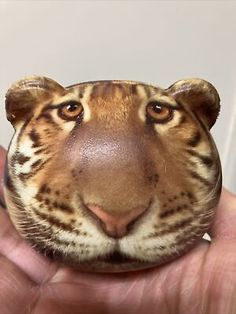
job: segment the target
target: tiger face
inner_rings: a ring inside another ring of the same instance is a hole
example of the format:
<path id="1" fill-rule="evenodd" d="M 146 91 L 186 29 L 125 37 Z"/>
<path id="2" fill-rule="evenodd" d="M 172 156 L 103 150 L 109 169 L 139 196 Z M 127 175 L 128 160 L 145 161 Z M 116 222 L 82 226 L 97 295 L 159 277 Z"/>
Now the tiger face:
<path id="1" fill-rule="evenodd" d="M 165 89 L 133 81 L 100 81 L 84 83 L 65 88 L 49 78 L 35 76 L 19 81 L 10 88 L 6 96 L 6 109 L 8 118 L 15 128 L 15 133 L 9 148 L 5 180 L 5 197 L 10 216 L 19 233 L 24 237 L 37 249 L 44 254 L 81 270 L 113 272 L 142 269 L 169 261 L 181 255 L 192 247 L 208 228 L 214 214 L 214 209 L 219 199 L 221 187 L 221 169 L 218 154 L 209 130 L 215 122 L 219 111 L 219 96 L 214 87 L 208 82 L 198 79 L 182 80 Z"/>

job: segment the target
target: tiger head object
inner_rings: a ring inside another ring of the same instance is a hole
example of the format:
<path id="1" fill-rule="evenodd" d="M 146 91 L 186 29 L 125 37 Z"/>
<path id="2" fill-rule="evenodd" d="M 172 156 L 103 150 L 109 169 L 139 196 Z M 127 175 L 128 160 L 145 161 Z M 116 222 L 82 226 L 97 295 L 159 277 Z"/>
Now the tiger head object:
<path id="1" fill-rule="evenodd" d="M 49 257 L 80 270 L 100 272 L 121 272 L 147 268 L 168 262 L 182 255 L 193 247 L 208 229 L 212 221 L 221 191 L 221 168 L 217 150 L 209 131 L 215 122 L 220 110 L 220 100 L 216 89 L 207 81 L 200 79 L 192 79 L 180 80 L 166 89 L 134 81 L 98 81 L 81 83 L 65 88 L 48 77 L 32 76 L 21 80 L 11 86 L 6 95 L 6 107 L 7 117 L 14 127 L 15 132 L 9 148 L 5 176 L 5 198 L 10 217 L 18 232 L 37 250 Z"/>

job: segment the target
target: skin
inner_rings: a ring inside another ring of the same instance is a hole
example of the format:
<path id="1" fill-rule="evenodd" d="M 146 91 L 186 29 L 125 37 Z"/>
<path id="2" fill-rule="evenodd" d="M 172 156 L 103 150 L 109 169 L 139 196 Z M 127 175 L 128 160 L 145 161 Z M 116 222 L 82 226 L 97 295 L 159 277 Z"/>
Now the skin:
<path id="1" fill-rule="evenodd" d="M 0 294 L 1 314 L 44 314 L 48 313 L 67 314 L 91 313 L 96 314 L 140 313 L 158 314 L 236 314 L 236 252 L 235 248 L 236 242 L 236 197 L 224 188 L 213 225 L 209 233 L 212 238 L 212 243 L 203 240 L 187 254 L 171 263 L 150 270 L 121 274 L 97 274 L 77 272 L 48 260 L 38 254 L 24 241 L 18 235 L 9 219 L 7 212 L 2 206 L 0 210 Z M 0 179 L 2 183 L 5 157 L 6 152 L 0 148 Z M 0 197 L 3 201 L 2 184 L 1 183 Z"/>

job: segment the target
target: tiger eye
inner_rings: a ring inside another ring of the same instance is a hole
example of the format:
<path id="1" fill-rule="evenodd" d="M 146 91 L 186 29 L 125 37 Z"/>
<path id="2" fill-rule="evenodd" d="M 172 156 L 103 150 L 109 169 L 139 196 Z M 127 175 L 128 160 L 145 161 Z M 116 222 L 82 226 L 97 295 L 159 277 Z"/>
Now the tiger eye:
<path id="1" fill-rule="evenodd" d="M 71 101 L 62 105 L 61 106 L 58 111 L 58 114 L 62 119 L 67 120 L 76 120 L 83 112 L 83 107 L 81 103 L 75 101 Z"/>
<path id="2" fill-rule="evenodd" d="M 164 123 L 170 121 L 173 117 L 173 110 L 165 105 L 159 102 L 155 101 L 152 101 L 148 103 L 146 109 L 147 116 L 149 119 L 150 117 L 152 121 L 156 123 Z"/>

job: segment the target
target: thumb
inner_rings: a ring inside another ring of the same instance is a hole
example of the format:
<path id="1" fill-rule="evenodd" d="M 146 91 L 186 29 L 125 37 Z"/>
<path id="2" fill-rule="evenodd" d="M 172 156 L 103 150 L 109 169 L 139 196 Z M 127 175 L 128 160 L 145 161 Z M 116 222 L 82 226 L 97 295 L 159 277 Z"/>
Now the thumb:
<path id="1" fill-rule="evenodd" d="M 236 240 L 236 227 L 235 229 L 236 223 L 236 195 L 233 194 L 225 189 L 223 189 L 222 192 L 219 204 L 218 204 L 215 218 L 211 229 L 209 233 L 213 240 L 227 239 L 230 240 Z"/>
<path id="2" fill-rule="evenodd" d="M 0 147 L 0 204 L 3 204 L 4 203 L 3 190 L 4 171 L 5 164 L 6 158 L 6 151 L 1 145 Z"/>

